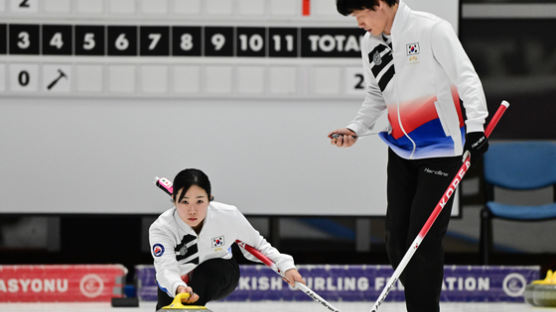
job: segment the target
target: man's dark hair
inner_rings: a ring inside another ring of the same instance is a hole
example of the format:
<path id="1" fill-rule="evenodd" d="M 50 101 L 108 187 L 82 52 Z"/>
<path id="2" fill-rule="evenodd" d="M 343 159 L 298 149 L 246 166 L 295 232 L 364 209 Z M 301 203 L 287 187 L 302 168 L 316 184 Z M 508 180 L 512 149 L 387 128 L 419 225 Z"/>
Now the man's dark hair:
<path id="1" fill-rule="evenodd" d="M 208 177 L 205 173 L 200 170 L 196 169 L 184 169 L 176 175 L 174 179 L 173 184 L 174 189 L 173 196 L 174 201 L 180 202 L 183 198 L 188 190 L 193 184 L 205 190 L 207 194 L 209 200 L 211 200 L 211 185 Z M 178 191 L 183 189 L 180 195 L 180 198 L 177 199 Z"/>
<path id="2" fill-rule="evenodd" d="M 341 15 L 347 16 L 351 14 L 355 10 L 359 10 L 368 9 L 373 10 L 379 5 L 379 1 L 383 1 L 391 7 L 400 1 L 398 0 L 336 0 L 337 10 Z"/>

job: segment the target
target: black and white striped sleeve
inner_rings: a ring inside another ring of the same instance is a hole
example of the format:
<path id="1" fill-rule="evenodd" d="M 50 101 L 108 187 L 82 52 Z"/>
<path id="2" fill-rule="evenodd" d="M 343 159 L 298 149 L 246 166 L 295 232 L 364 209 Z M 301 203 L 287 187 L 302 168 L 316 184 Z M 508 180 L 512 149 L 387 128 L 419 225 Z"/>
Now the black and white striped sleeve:
<path id="1" fill-rule="evenodd" d="M 178 260 L 176 259 L 175 242 L 170 237 L 169 233 L 166 233 L 163 227 L 161 227 L 159 223 L 154 222 L 149 229 L 149 238 L 151 250 L 151 253 L 154 259 L 154 265 L 156 272 L 156 280 L 160 288 L 167 293 L 170 297 L 174 297 L 177 289 L 180 286 L 187 286 L 181 278 Z"/>
<path id="2" fill-rule="evenodd" d="M 380 64 L 372 64 L 373 54 L 369 48 L 370 42 L 370 35 L 366 34 L 361 40 L 361 49 L 366 91 L 364 100 L 359 110 L 347 127 L 352 130 L 359 136 L 368 134 L 374 126 L 376 121 L 386 109 L 386 105 L 384 99 L 379 83 L 375 77 L 372 66 L 378 71 L 377 76 L 383 80 L 387 78 L 391 70 L 393 76 L 393 63 L 390 56 L 390 62 L 387 62 L 388 55 L 386 51 L 373 51 L 381 56 L 381 60 Z M 391 69 L 387 65 L 392 62 Z M 379 69 L 384 63 L 384 68 L 380 70 Z M 391 76 L 386 83 L 390 82 Z M 378 45 L 375 49 L 379 47 Z"/>

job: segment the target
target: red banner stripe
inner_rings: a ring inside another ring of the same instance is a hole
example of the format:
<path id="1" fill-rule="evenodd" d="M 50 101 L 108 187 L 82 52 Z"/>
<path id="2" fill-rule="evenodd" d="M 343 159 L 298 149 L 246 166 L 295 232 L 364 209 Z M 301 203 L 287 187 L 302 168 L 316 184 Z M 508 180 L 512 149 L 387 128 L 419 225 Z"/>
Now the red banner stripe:
<path id="1" fill-rule="evenodd" d="M 123 265 L 113 264 L 115 265 L 0 265 L 0 302 L 110 302 L 112 297 L 121 297 L 127 271 Z"/>

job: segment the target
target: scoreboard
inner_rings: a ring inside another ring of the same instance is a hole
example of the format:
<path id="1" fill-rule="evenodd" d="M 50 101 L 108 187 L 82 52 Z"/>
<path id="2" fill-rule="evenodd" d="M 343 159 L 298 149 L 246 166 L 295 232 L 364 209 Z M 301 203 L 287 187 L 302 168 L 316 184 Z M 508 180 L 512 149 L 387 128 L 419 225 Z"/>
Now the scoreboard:
<path id="1" fill-rule="evenodd" d="M 1 40 L 0 53 L 18 55 L 112 56 L 175 56 L 213 57 L 217 56 L 232 57 L 360 57 L 359 37 L 363 35 L 361 30 L 350 28 L 335 28 L 251 27 L 215 26 L 173 26 L 105 25 L 62 25 L 44 24 L 40 25 L 26 24 L 0 24 Z"/>
<path id="2" fill-rule="evenodd" d="M 356 58 L 353 65 L 358 64 L 360 56 L 359 40 L 363 32 L 354 28 L 278 27 L 199 26 L 121 25 L 15 24 L 0 24 L 0 53 L 11 58 L 18 56 L 37 56 L 52 57 L 47 60 L 43 58 L 41 64 L 71 60 L 75 67 L 60 64 L 41 66 L 37 64 L 14 64 L 9 66 L 8 83 L 10 93 L 28 92 L 40 95 L 56 94 L 77 95 L 97 91 L 96 96 L 108 95 L 103 92 L 101 73 L 94 79 L 89 72 L 90 68 L 79 64 L 116 65 L 107 67 L 111 81 L 107 92 L 127 93 L 131 96 L 139 96 L 143 93 L 164 93 L 168 96 L 178 95 L 184 91 L 180 86 L 168 91 L 163 85 L 155 86 L 153 81 L 164 81 L 170 68 L 159 62 L 186 64 L 212 63 L 212 58 L 238 58 L 257 65 L 266 64 L 291 64 L 297 67 L 306 58 Z M 125 67 L 121 77 L 111 72 L 118 71 L 119 60 L 129 61 L 131 57 L 140 64 L 157 63 L 156 67 L 141 67 L 138 79 L 145 79 L 138 91 L 121 81 L 134 80 L 137 74 L 133 67 Z M 357 66 L 348 69 L 352 83 L 336 91 L 337 95 L 359 94 L 364 90 L 362 70 Z M 194 80 L 199 81 L 199 77 L 190 77 L 198 72 L 194 68 L 177 66 L 172 74 L 174 80 Z M 279 94 L 281 90 L 295 89 L 294 79 L 280 80 L 285 86 L 281 86 L 274 82 L 270 91 Z M 238 95 L 264 93 L 263 89 L 246 92 L 239 88 Z M 261 79 L 244 73 L 239 79 L 245 81 Z M 289 95 L 316 96 L 318 93 L 289 92 Z M 208 89 L 190 93 L 200 96 L 213 90 Z M 339 83 L 337 75 L 327 85 Z M 323 88 L 321 93 L 328 94 L 329 88 Z M 103 70 L 98 65 L 96 74 Z M 319 72 L 309 72 L 311 77 Z M 42 85 L 36 84 L 42 77 Z M 312 64 L 329 63 L 318 61 Z M 207 77 L 209 84 L 213 78 Z"/>
<path id="3" fill-rule="evenodd" d="M 216 200 L 237 205 L 244 213 L 252 215 L 350 215 L 381 216 L 385 214 L 386 146 L 375 136 L 365 137 L 352 149 L 340 149 L 330 146 L 326 136 L 330 130 L 344 126 L 355 114 L 364 96 L 365 87 L 361 62 L 359 40 L 363 34 L 353 18 L 337 14 L 333 0 L 0 0 L 0 139 L 4 144 L 0 170 L 7 179 L 0 184 L 0 213 L 111 213 L 156 214 L 169 207 L 168 199 L 151 186 L 151 179 L 158 174 L 170 178 L 183 168 L 194 167 L 204 170 L 212 180 Z M 424 6 L 449 20 L 457 27 L 459 2 L 445 0 L 440 7 L 433 1 L 407 1 L 415 10 Z"/>
<path id="4" fill-rule="evenodd" d="M 6 56 L 10 65 L 0 65 L 0 75 L 6 75 L 0 85 L 5 95 L 44 96 L 67 96 L 108 97 L 112 96 L 213 97 L 218 94 L 222 97 L 266 97 L 270 96 L 311 98 L 332 96 L 360 98 L 364 88 L 360 59 L 359 39 L 363 32 L 354 27 L 354 22 L 336 13 L 331 1 L 315 0 L 311 3 L 312 15 L 303 16 L 302 7 L 308 1 L 292 0 L 113 0 L 26 0 L 0 0 L 2 19 L 0 23 L 0 57 Z M 246 81 L 247 87 L 232 82 Z M 312 89 L 301 83 L 300 79 L 305 80 Z M 323 29 L 321 21 L 326 21 L 327 27 Z M 342 61 L 329 63 L 329 58 Z M 171 81 L 182 81 L 178 86 Z"/>

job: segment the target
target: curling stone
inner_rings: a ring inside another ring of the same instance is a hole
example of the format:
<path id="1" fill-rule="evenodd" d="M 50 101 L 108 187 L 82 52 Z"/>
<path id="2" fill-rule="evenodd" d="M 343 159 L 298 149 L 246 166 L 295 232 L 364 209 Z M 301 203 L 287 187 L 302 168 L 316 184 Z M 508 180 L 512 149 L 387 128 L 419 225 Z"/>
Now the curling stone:
<path id="1" fill-rule="evenodd" d="M 526 302 L 534 306 L 551 307 L 556 307 L 556 275 L 553 271 L 549 270 L 544 280 L 537 280 L 526 286 L 524 296 Z"/>

